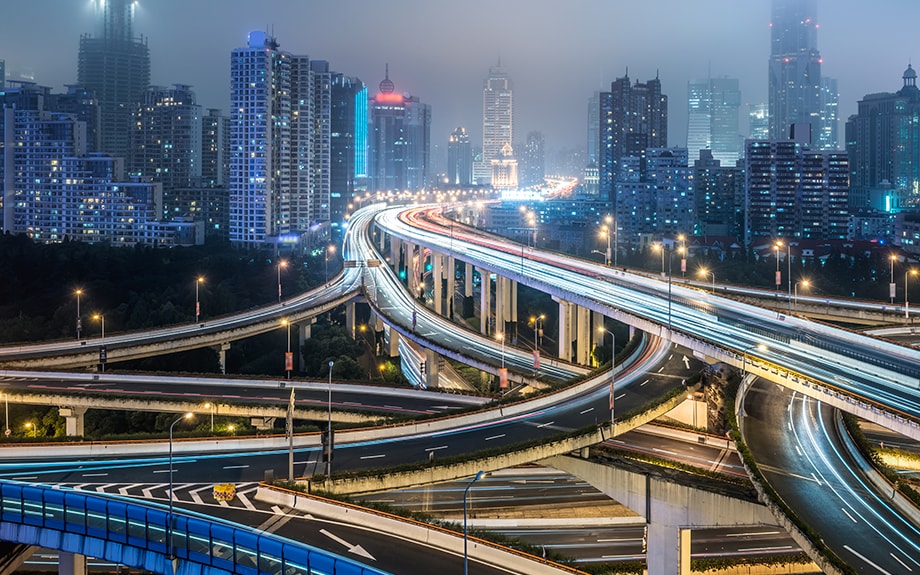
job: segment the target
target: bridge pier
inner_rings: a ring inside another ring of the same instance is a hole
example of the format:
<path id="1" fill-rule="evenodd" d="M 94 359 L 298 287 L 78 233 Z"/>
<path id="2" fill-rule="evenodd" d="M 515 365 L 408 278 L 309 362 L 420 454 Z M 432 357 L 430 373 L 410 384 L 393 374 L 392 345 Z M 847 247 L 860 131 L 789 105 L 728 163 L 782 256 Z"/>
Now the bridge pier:
<path id="1" fill-rule="evenodd" d="M 84 435 L 84 417 L 88 407 L 59 407 L 59 415 L 65 418 L 65 434 L 69 437 L 75 436 L 80 437 Z"/>
<path id="2" fill-rule="evenodd" d="M 213 347 L 213 348 L 218 355 L 218 361 L 219 365 L 220 373 L 225 375 L 227 371 L 226 370 L 226 353 L 231 347 L 231 342 L 226 342 Z"/>
<path id="3" fill-rule="evenodd" d="M 388 335 L 385 339 L 387 356 L 391 358 L 398 357 L 399 355 L 399 348 L 400 334 L 394 329 L 390 328 L 384 332 Z"/>
<path id="4" fill-rule="evenodd" d="M 576 327 L 577 331 L 576 342 L 576 362 L 582 365 L 590 365 L 590 353 L 593 348 L 592 345 L 594 341 L 591 328 L 591 310 L 585 307 L 579 306 L 575 306 L 576 316 Z"/>
<path id="5" fill-rule="evenodd" d="M 490 327 L 491 319 L 491 276 L 490 271 L 480 268 L 479 272 L 481 277 L 480 288 L 480 333 L 488 337 L 491 333 Z"/>
<path id="6" fill-rule="evenodd" d="M 345 303 L 345 327 L 349 336 L 354 340 L 356 336 L 356 315 L 355 302 L 352 300 Z"/>
<path id="7" fill-rule="evenodd" d="M 572 348 L 571 343 L 574 332 L 574 323 L 573 304 L 559 298 L 553 297 L 554 301 L 558 303 L 559 308 L 558 319 L 558 355 L 561 360 L 566 361 L 571 361 L 572 357 Z"/>
<path id="8" fill-rule="evenodd" d="M 474 268 L 472 264 L 464 262 L 464 288 L 463 292 L 464 296 L 462 314 L 463 317 L 472 317 L 474 314 L 473 298 L 474 292 L 474 287 L 473 283 L 474 277 Z"/>
<path id="9" fill-rule="evenodd" d="M 456 287 L 455 283 L 456 275 L 456 260 L 451 256 L 446 256 L 447 265 L 445 270 L 446 274 L 446 308 L 445 312 L 447 317 L 452 320 L 454 317 L 454 309 L 455 291 Z"/>
<path id="10" fill-rule="evenodd" d="M 439 386 L 439 366 L 440 356 L 433 350 L 425 348 L 423 351 L 424 357 L 424 361 L 426 365 L 426 372 L 423 376 L 423 379 L 428 389 L 437 389 Z"/>
<path id="11" fill-rule="evenodd" d="M 59 575 L 86 575 L 87 571 L 87 559 L 85 555 L 61 551 L 59 551 L 59 560 L 58 571 Z"/>

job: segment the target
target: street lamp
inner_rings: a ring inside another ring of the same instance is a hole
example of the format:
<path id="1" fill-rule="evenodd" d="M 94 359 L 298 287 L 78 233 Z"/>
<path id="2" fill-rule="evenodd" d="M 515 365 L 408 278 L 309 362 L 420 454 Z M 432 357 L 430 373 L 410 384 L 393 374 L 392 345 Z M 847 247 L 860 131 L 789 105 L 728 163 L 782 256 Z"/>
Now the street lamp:
<path id="1" fill-rule="evenodd" d="M 173 521 L 173 430 L 175 425 L 181 421 L 193 418 L 193 413 L 186 413 L 173 421 L 169 427 L 169 468 L 168 472 L 169 480 L 168 494 L 169 504 L 169 508 L 166 537 L 167 541 L 167 556 L 172 558 L 172 543 L 171 536 Z"/>
<path id="2" fill-rule="evenodd" d="M 756 348 L 759 351 L 764 352 L 768 349 L 765 344 L 759 343 L 761 344 L 755 344 L 748 347 L 743 351 L 742 364 L 742 380 L 746 374 L 746 359 L 750 351 Z"/>
<path id="3" fill-rule="evenodd" d="M 507 370 L 505 366 L 505 333 L 496 333 L 495 338 L 501 342 L 501 365 L 499 373 L 499 386 L 501 390 L 507 387 Z"/>
<path id="4" fill-rule="evenodd" d="M 464 490 L 463 503 L 463 528 L 464 550 L 464 575 L 468 575 L 468 564 L 467 541 L 467 503 L 468 493 L 475 482 L 481 479 L 484 474 L 484 471 L 480 470 L 469 483 Z"/>
<path id="5" fill-rule="evenodd" d="M 31 432 L 33 438 L 36 437 L 36 427 L 33 423 L 29 421 L 24 424 L 25 428 L 27 429 L 27 433 Z"/>
<path id="6" fill-rule="evenodd" d="M 216 404 L 208 402 L 204 404 L 205 409 L 210 410 L 210 431 L 213 432 L 214 430 L 214 416 L 216 409 Z"/>
<path id="7" fill-rule="evenodd" d="M 889 287 L 890 303 L 893 304 L 895 299 L 896 291 L 896 285 L 894 279 L 893 271 L 894 263 L 898 258 L 894 253 L 889 256 L 890 266 L 890 280 Z"/>
<path id="8" fill-rule="evenodd" d="M 605 261 L 605 265 L 609 266 L 611 263 L 611 236 L 610 223 L 612 218 L 609 215 L 605 217 L 605 224 L 601 228 L 601 234 L 605 237 L 606 241 Z"/>
<path id="9" fill-rule="evenodd" d="M 82 325 L 82 321 L 80 309 L 80 298 L 83 293 L 83 289 L 76 289 L 74 293 L 75 293 L 77 306 L 76 311 L 76 338 L 79 340 L 81 337 Z"/>
<path id="10" fill-rule="evenodd" d="M 195 307 L 195 320 L 197 324 L 200 319 L 200 309 L 199 288 L 202 283 L 204 283 L 204 276 L 200 276 L 196 278 L 195 287 L 195 300 L 196 298 Z"/>
<path id="11" fill-rule="evenodd" d="M 335 245 L 331 244 L 327 244 L 324 251 L 325 269 L 325 282 L 328 282 L 328 273 L 329 253 L 335 253 Z"/>
<path id="12" fill-rule="evenodd" d="M 908 289 L 908 277 L 911 275 L 917 275 L 918 273 L 917 269 L 911 269 L 905 272 L 905 319 L 909 321 L 909 312 Z"/>
<path id="13" fill-rule="evenodd" d="M 331 444 L 333 440 L 332 435 L 331 407 L 332 389 L 332 385 L 331 380 L 334 361 L 330 360 L 328 363 L 328 395 L 327 428 L 327 445 L 323 447 L 326 452 L 326 458 L 325 473 L 327 480 L 331 474 L 331 467 L 332 453 Z"/>
<path id="14" fill-rule="evenodd" d="M 293 366 L 293 357 L 291 349 L 291 322 L 287 319 L 282 319 L 281 325 L 287 327 L 287 350 L 285 354 L 285 367 L 288 381 L 291 379 L 291 373 Z"/>
<path id="15" fill-rule="evenodd" d="M 612 339 L 611 356 L 611 368 L 609 390 L 609 404 L 611 425 L 615 423 L 615 413 L 614 409 L 615 397 L 615 371 L 616 341 L 615 333 L 603 327 L 598 328 L 599 333 L 603 334 L 605 332 L 610 335 Z"/>
<path id="16" fill-rule="evenodd" d="M 9 426 L 9 418 L 8 401 L 9 393 L 4 393 L 5 419 L 5 436 L 9 437 L 11 434 L 11 430 Z"/>
<path id="17" fill-rule="evenodd" d="M 92 319 L 100 321 L 101 325 L 101 334 L 99 354 L 100 364 L 100 369 L 103 373 L 105 370 L 106 355 L 105 344 L 105 322 L 103 314 L 94 314 Z"/>
<path id="18" fill-rule="evenodd" d="M 797 306 L 797 294 L 798 286 L 801 284 L 804 288 L 808 288 L 810 284 L 809 280 L 802 280 L 795 282 L 794 287 L 793 298 L 793 302 L 794 310 Z"/>
<path id="19" fill-rule="evenodd" d="M 686 276 L 685 275 L 686 267 L 686 238 L 684 234 L 679 234 L 677 237 L 678 241 L 682 243 L 678 250 L 681 255 L 681 267 L 682 277 Z"/>
<path id="20" fill-rule="evenodd" d="M 778 291 L 780 287 L 781 283 L 781 274 L 779 266 L 780 263 L 779 258 L 779 252 L 783 244 L 783 241 L 777 241 L 774 247 L 775 256 L 776 262 L 775 281 L 776 291 L 776 297 L 778 297 Z"/>
<path id="21" fill-rule="evenodd" d="M 714 295 L 715 292 L 715 279 L 714 272 L 710 271 L 706 268 L 701 268 L 698 273 L 704 277 L 711 276 L 712 284 L 711 290 Z"/>
<path id="22" fill-rule="evenodd" d="M 278 300 L 280 304 L 282 297 L 281 270 L 287 267 L 287 261 L 282 259 L 278 261 L 277 268 L 277 274 L 278 296 Z"/>
<path id="23" fill-rule="evenodd" d="M 534 357 L 534 375 L 536 376 L 539 370 L 540 352 L 538 341 L 538 336 L 541 331 L 540 325 L 545 319 L 545 314 L 539 314 L 541 315 L 531 317 L 529 323 L 534 326 L 534 347 L 533 351 Z"/>
<path id="24" fill-rule="evenodd" d="M 661 256 L 661 276 L 665 276 L 665 250 L 663 242 L 659 243 L 656 243 L 652 246 L 654 251 L 660 252 Z"/>

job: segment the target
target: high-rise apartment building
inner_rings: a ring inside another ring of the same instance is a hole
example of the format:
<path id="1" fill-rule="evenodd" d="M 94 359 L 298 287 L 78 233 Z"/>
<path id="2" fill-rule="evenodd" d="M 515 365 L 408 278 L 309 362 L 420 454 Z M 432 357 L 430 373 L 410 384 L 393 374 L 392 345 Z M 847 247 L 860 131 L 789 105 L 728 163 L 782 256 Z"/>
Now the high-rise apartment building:
<path id="1" fill-rule="evenodd" d="M 472 184 L 472 172 L 473 156 L 470 138 L 465 128 L 459 127 L 452 131 L 449 137 L 447 153 L 448 155 L 448 162 L 447 177 L 449 186 L 460 186 L 467 187 Z"/>
<path id="2" fill-rule="evenodd" d="M 132 0 L 100 0 L 95 3 L 99 18 L 99 24 L 96 36 L 85 34 L 80 39 L 78 66 L 78 83 L 93 93 L 100 106 L 100 150 L 117 157 L 127 157 L 130 150 L 130 140 L 132 115 L 143 100 L 145 91 L 150 83 L 150 64 L 149 53 L 145 38 L 133 36 L 133 20 L 136 3 Z"/>
<path id="3" fill-rule="evenodd" d="M 545 174 L 545 139 L 542 132 L 536 131 L 532 131 L 527 134 L 527 138 L 520 157 L 519 166 L 519 175 L 520 185 L 525 186 L 535 186 L 544 184 Z"/>
<path id="4" fill-rule="evenodd" d="M 587 110 L 588 114 L 587 121 L 586 165 L 595 169 L 598 163 L 599 150 L 600 116 L 599 108 L 601 91 L 596 91 L 589 100 Z"/>
<path id="5" fill-rule="evenodd" d="M 909 64 L 902 76 L 903 85 L 897 92 L 868 94 L 858 102 L 858 112 L 849 118 L 846 126 L 847 140 L 847 149 L 850 155 L 851 175 L 851 208 L 858 209 L 870 207 L 890 212 L 896 212 L 920 207 L 920 89 L 917 85 L 917 73 Z"/>
<path id="6" fill-rule="evenodd" d="M 5 91 L 0 97 L 0 147 L 5 151 L 0 156 L 0 187 L 3 199 L 3 231 L 24 234 L 38 242 L 55 243 L 67 240 L 91 243 L 106 242 L 116 246 L 140 244 L 161 245 L 194 244 L 203 240 L 202 226 L 188 222 L 165 222 L 161 220 L 162 196 L 160 183 L 126 181 L 123 159 L 105 154 L 89 154 L 86 150 L 86 124 L 73 115 L 46 108 L 47 103 L 55 101 L 48 88 L 23 83 L 21 87 Z"/>
<path id="7" fill-rule="evenodd" d="M 101 113 L 99 104 L 92 91 L 84 87 L 76 85 L 68 85 L 66 94 L 47 94 L 46 108 L 61 112 L 72 114 L 75 118 L 85 123 L 86 127 L 86 151 L 90 153 L 102 151 L 100 141 Z"/>
<path id="8" fill-rule="evenodd" d="M 791 130 L 792 139 L 777 140 L 747 141 L 745 159 L 746 197 L 746 244 L 750 245 L 759 238 L 810 239 L 846 239 L 848 235 L 849 164 L 846 152 L 814 150 L 810 141 L 811 131 L 807 125 L 794 125 Z"/>
<path id="9" fill-rule="evenodd" d="M 722 166 L 720 161 L 714 158 L 711 150 L 700 150 L 699 159 L 694 162 L 693 175 L 696 220 L 693 234 L 699 236 L 729 236 L 742 237 L 744 228 L 744 174 L 742 169 L 734 164 Z"/>
<path id="10" fill-rule="evenodd" d="M 661 91 L 661 81 L 657 78 L 644 83 L 631 84 L 628 75 L 611 82 L 611 92 L 601 92 L 599 104 L 599 123 L 600 127 L 598 149 L 599 193 L 614 203 L 615 182 L 623 177 L 621 164 L 627 156 L 642 158 L 648 148 L 667 148 L 668 99 Z"/>
<path id="11" fill-rule="evenodd" d="M 770 139 L 769 110 L 767 104 L 760 103 L 758 104 L 749 104 L 749 135 L 750 139 L 759 140 L 765 140 Z"/>
<path id="12" fill-rule="evenodd" d="M 162 182 L 167 210 L 166 218 L 176 215 L 169 205 L 169 197 L 174 189 L 200 185 L 202 170 L 201 160 L 202 152 L 202 108 L 196 102 L 195 95 L 190 86 L 179 84 L 170 87 L 150 86 L 145 93 L 143 104 L 135 111 L 131 135 L 131 149 L 127 163 L 129 174 L 144 180 Z"/>
<path id="13" fill-rule="evenodd" d="M 341 224 L 349 210 L 349 205 L 354 205 L 355 195 L 367 189 L 367 168 L 368 98 L 366 85 L 359 79 L 336 73 L 333 77 L 331 95 L 331 117 L 330 140 L 331 145 L 330 166 L 330 218 L 333 225 Z"/>
<path id="14" fill-rule="evenodd" d="M 725 165 L 733 165 L 741 156 L 743 139 L 739 131 L 739 112 L 741 97 L 738 80 L 731 78 L 709 78 L 688 82 L 688 150 L 694 155 L 704 149 L 712 150 L 712 156 Z"/>
<path id="15" fill-rule="evenodd" d="M 774 140 L 788 139 L 790 127 L 794 124 L 810 124 L 814 133 L 818 132 L 821 121 L 822 107 L 821 57 L 817 45 L 818 26 L 816 0 L 772 0 L 771 47 L 768 78 L 770 138 Z"/>
<path id="16" fill-rule="evenodd" d="M 482 163 L 475 167 L 477 183 L 491 184 L 492 161 L 506 161 L 508 157 L 504 155 L 507 150 L 506 146 L 513 146 L 513 86 L 510 78 L 500 64 L 490 68 L 488 76 L 484 82 L 483 91 L 483 130 Z"/>
<path id="17" fill-rule="evenodd" d="M 815 135 L 816 148 L 823 150 L 834 150 L 841 149 L 838 136 L 839 128 L 838 102 L 839 98 L 837 78 L 822 77 L 820 120 Z"/>
<path id="18" fill-rule="evenodd" d="M 389 79 L 387 70 L 384 80 L 380 82 L 379 91 L 370 101 L 369 108 L 370 131 L 369 136 L 370 149 L 369 166 L 370 185 L 372 190 L 389 191 L 419 190 L 427 186 L 430 136 L 430 106 L 421 103 L 418 97 L 396 92 L 394 83 Z"/>
<path id="19" fill-rule="evenodd" d="M 229 179 L 230 131 L 229 118 L 221 114 L 220 109 L 208 109 L 206 115 L 202 116 L 201 157 L 201 186 L 213 188 L 227 186 Z"/>

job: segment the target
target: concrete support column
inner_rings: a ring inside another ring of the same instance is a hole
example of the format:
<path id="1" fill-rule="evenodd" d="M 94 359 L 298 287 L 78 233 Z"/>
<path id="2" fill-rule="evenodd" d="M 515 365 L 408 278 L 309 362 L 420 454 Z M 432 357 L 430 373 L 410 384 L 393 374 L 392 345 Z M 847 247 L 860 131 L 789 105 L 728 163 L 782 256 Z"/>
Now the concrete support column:
<path id="1" fill-rule="evenodd" d="M 304 365 L 302 353 L 303 347 L 307 339 L 311 338 L 312 332 L 312 325 L 316 322 L 316 318 L 305 320 L 296 324 L 298 346 L 295 354 L 298 358 L 297 365 L 302 366 Z"/>
<path id="2" fill-rule="evenodd" d="M 603 344 L 607 335 L 608 334 L 600 329 L 605 327 L 604 321 L 605 317 L 601 312 L 592 312 L 591 345 L 592 350 L 598 346 Z"/>
<path id="3" fill-rule="evenodd" d="M 86 575 L 87 571 L 87 559 L 85 555 L 61 551 L 59 553 L 59 566 L 58 571 L 59 575 Z"/>
<path id="4" fill-rule="evenodd" d="M 464 263 L 464 297 L 473 297 L 473 265 L 469 263 Z"/>
<path id="5" fill-rule="evenodd" d="M 350 301 L 345 304 L 346 317 L 345 319 L 346 325 L 346 329 L 351 338 L 354 339 L 356 334 L 355 329 L 356 314 L 355 311 L 355 301 Z"/>
<path id="6" fill-rule="evenodd" d="M 591 330 L 591 310 L 581 306 L 576 306 L 576 320 L 577 324 L 576 347 L 576 362 L 582 365 L 589 365 L 592 339 Z"/>
<path id="7" fill-rule="evenodd" d="M 433 307 L 436 313 L 440 315 L 444 315 L 443 275 L 443 264 L 444 258 L 440 253 L 431 252 L 432 270 L 433 292 Z"/>
<path id="8" fill-rule="evenodd" d="M 491 284 L 490 273 L 484 269 L 480 269 L 481 281 L 480 286 L 481 290 L 480 297 L 480 330 L 481 334 L 487 336 L 491 335 L 490 325 L 491 311 Z"/>
<path id="9" fill-rule="evenodd" d="M 571 343 L 574 331 L 573 326 L 574 315 L 572 310 L 573 304 L 564 300 L 553 298 L 559 304 L 558 323 L 558 354 L 560 359 L 566 361 L 571 361 Z"/>
<path id="10" fill-rule="evenodd" d="M 445 265 L 446 281 L 445 300 L 446 304 L 445 315 L 450 319 L 454 318 L 455 281 L 456 275 L 456 260 L 451 256 L 445 256 Z"/>
<path id="11" fill-rule="evenodd" d="M 507 278 L 497 275 L 496 278 L 495 304 L 495 333 L 506 334 L 506 325 L 509 314 L 509 291 L 510 286 Z M 510 343 L 510 337 L 505 339 Z"/>
<path id="12" fill-rule="evenodd" d="M 389 329 L 384 332 L 387 333 L 386 346 L 386 350 L 388 357 L 399 357 L 399 345 L 400 337 L 398 332 L 394 329 Z"/>
<path id="13" fill-rule="evenodd" d="M 372 233 L 377 233 L 378 245 L 378 249 L 381 253 L 385 253 L 386 242 L 387 238 L 385 234 L 382 229 L 376 227 L 372 227 Z"/>
<path id="14" fill-rule="evenodd" d="M 439 366 L 440 356 L 434 351 L 426 348 L 424 350 L 424 354 L 426 365 L 425 384 L 430 389 L 434 389 L 438 388 L 439 382 Z"/>
<path id="15" fill-rule="evenodd" d="M 217 352 L 220 372 L 222 374 L 226 374 L 226 352 L 230 349 L 231 345 L 228 341 L 219 345 L 212 347 Z"/>
<path id="16" fill-rule="evenodd" d="M 401 260 L 402 250 L 402 241 L 395 237 L 390 237 L 390 246 L 389 253 L 392 266 L 398 277 L 401 277 L 400 273 L 404 268 L 404 264 Z M 380 234 L 384 235 L 381 229 Z"/>
<path id="17" fill-rule="evenodd" d="M 692 530 L 688 528 L 681 528 L 679 531 L 679 547 L 678 551 L 679 559 L 679 567 L 678 571 L 679 575 L 691 575 L 691 540 Z"/>
<path id="18" fill-rule="evenodd" d="M 684 574 L 683 567 L 680 563 L 680 544 L 681 536 L 679 527 L 654 521 L 648 523 L 647 552 L 647 565 L 648 573 L 664 574 L 668 573 L 682 575 Z M 689 556 L 685 573 L 689 575 Z"/>
<path id="19" fill-rule="evenodd" d="M 509 296 L 510 300 L 509 304 L 509 321 L 511 328 L 510 328 L 513 332 L 513 341 L 517 344 L 518 330 L 518 282 L 509 280 L 510 284 Z"/>
<path id="20" fill-rule="evenodd" d="M 74 436 L 84 436 L 84 416 L 87 410 L 87 407 L 59 407 L 59 415 L 65 418 L 65 433 L 67 437 Z"/>

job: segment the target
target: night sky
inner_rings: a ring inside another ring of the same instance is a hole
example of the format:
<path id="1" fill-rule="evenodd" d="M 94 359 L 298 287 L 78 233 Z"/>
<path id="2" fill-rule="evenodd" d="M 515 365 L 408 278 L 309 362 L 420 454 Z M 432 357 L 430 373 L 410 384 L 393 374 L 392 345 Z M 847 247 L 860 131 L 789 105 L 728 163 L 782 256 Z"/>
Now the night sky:
<path id="1" fill-rule="evenodd" d="M 515 84 L 515 139 L 521 143 L 529 130 L 543 130 L 548 149 L 585 146 L 587 98 L 629 69 L 630 79 L 645 81 L 659 74 L 670 103 L 669 145 L 686 144 L 686 81 L 708 75 L 740 78 L 743 103 L 766 102 L 770 7 L 767 0 L 140 0 L 134 32 L 148 37 L 154 85 L 192 84 L 202 106 L 228 109 L 229 51 L 245 45 L 248 32 L 257 28 L 273 32 L 284 50 L 329 61 L 334 70 L 362 78 L 374 94 L 388 64 L 397 90 L 413 93 L 432 106 L 432 145 L 444 146 L 450 130 L 459 125 L 466 127 L 477 146 L 481 141 L 481 94 L 483 79 L 499 58 Z M 822 74 L 839 79 L 841 120 L 856 111 L 856 102 L 866 94 L 900 89 L 902 72 L 914 55 L 920 60 L 920 0 L 818 0 L 819 46 L 824 62 Z M 0 59 L 5 59 L 8 79 L 28 77 L 59 92 L 75 81 L 79 35 L 96 32 L 91 0 L 3 0 L 0 18 Z M 742 126 L 746 126 L 746 106 L 742 107 Z"/>

